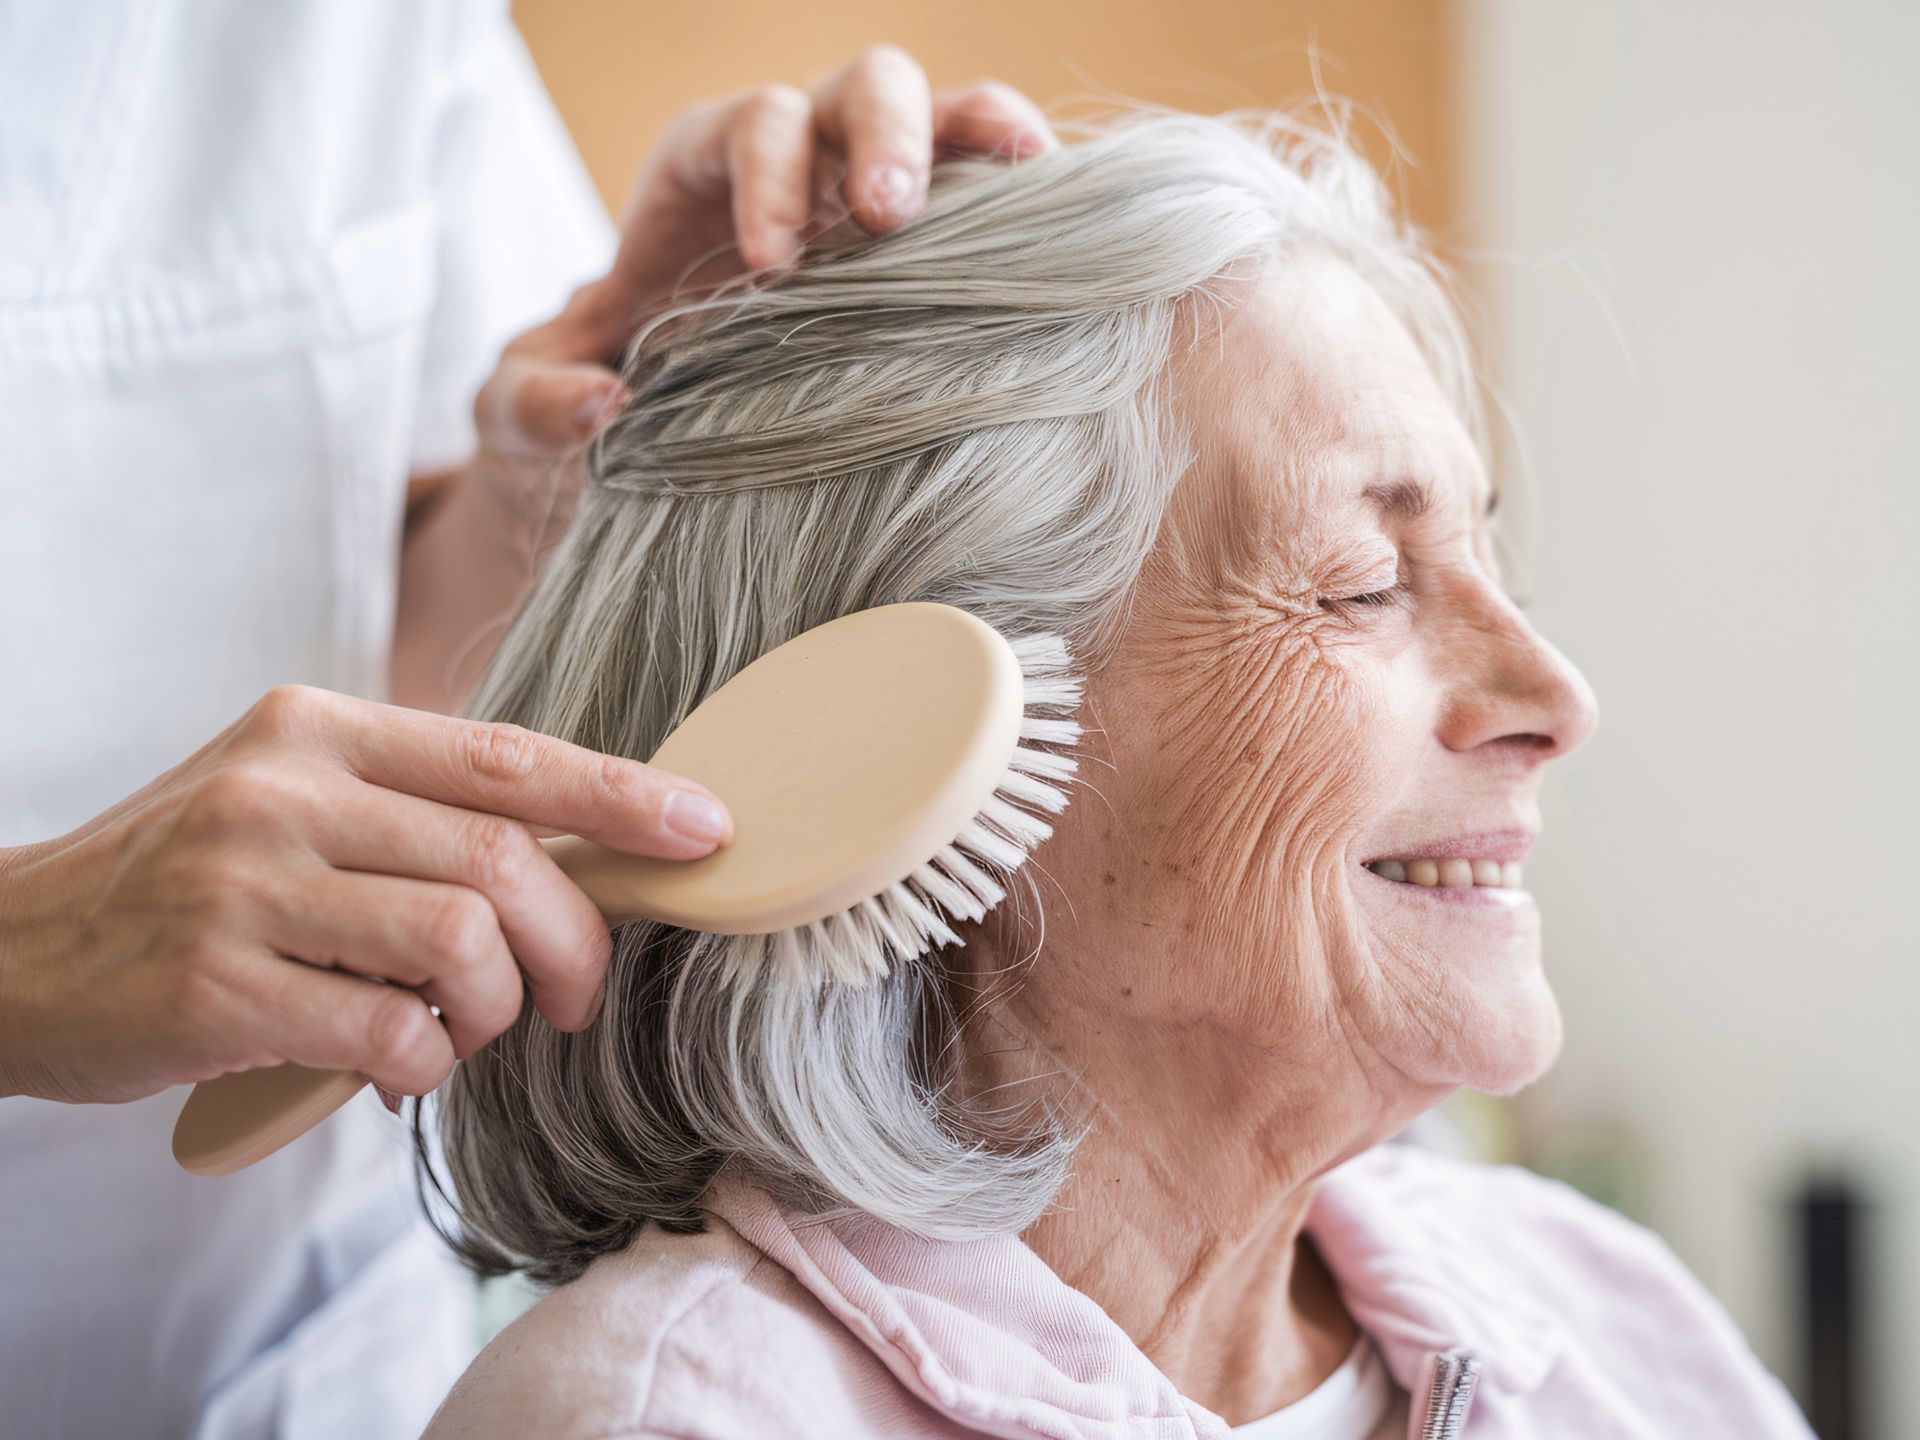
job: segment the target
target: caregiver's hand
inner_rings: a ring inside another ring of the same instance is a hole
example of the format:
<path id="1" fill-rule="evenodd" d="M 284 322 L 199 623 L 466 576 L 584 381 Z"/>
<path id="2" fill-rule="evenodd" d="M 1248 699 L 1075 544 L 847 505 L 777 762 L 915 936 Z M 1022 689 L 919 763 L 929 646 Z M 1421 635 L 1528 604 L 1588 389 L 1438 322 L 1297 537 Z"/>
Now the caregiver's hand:
<path id="1" fill-rule="evenodd" d="M 611 936 L 595 908 L 544 853 L 530 827 L 576 833 L 636 854 L 691 860 L 731 838 L 731 821 L 705 788 L 639 763 L 599 755 L 529 731 L 408 711 L 306 688 L 272 690 L 235 725 L 173 771 L 67 837 L 0 853 L 0 1092 L 71 1101 L 124 1101 L 231 1071 L 286 1062 L 359 1072 L 390 1091 L 422 1095 L 519 1016 L 524 990 L 555 1027 L 583 1029 L 595 1014 Z M 721 823 L 719 836 L 697 824 L 703 807 Z"/>
<path id="2" fill-rule="evenodd" d="M 671 122 L 645 162 L 623 218 L 617 255 L 608 274 L 576 291 L 559 316 L 511 341 L 475 402 L 478 452 L 465 467 L 411 478 L 391 679 L 394 698 L 426 710 L 455 711 L 485 665 L 505 618 L 519 609 L 544 553 L 572 519 L 584 477 L 579 446 L 624 399 L 614 369 L 645 311 L 684 285 L 705 285 L 793 259 L 805 237 L 848 214 L 872 233 L 888 231 L 920 213 L 936 153 L 1032 155 L 1058 145 L 1038 107 L 1017 92 L 990 82 L 935 95 L 919 65 L 898 49 L 877 46 L 806 91 L 786 86 L 765 87 L 691 109 Z"/>
<path id="3" fill-rule="evenodd" d="M 587 436 L 621 397 L 614 369 L 641 312 L 691 279 L 710 284 L 746 270 L 781 266 L 794 259 L 808 233 L 847 213 L 872 234 L 887 233 L 917 215 L 925 204 L 929 172 L 937 152 L 1029 157 L 1059 145 L 1039 108 L 1017 91 L 991 81 L 934 94 L 920 65 L 897 47 L 871 48 L 806 91 L 774 84 L 689 109 L 669 124 L 642 167 L 623 216 L 618 254 L 608 275 L 576 292 L 560 316 L 511 343 L 476 406 L 484 447 L 503 458 L 553 460 Z M 563 521 L 571 497 L 563 496 L 547 508 Z"/>

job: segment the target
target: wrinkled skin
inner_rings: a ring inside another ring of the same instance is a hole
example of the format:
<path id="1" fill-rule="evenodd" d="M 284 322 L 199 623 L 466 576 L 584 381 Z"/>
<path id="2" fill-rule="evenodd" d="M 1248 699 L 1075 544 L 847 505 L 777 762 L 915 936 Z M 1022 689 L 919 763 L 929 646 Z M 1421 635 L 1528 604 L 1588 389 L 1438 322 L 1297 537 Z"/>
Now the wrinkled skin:
<path id="1" fill-rule="evenodd" d="M 1511 912 L 1457 907 L 1367 873 L 1363 862 L 1462 834 L 1537 825 L 1543 764 L 1577 747 L 1596 724 L 1595 700 L 1581 675 L 1534 631 L 1501 588 L 1488 526 L 1489 478 L 1466 431 L 1405 331 L 1355 272 L 1328 257 L 1301 256 L 1241 289 L 1220 319 L 1195 313 L 1193 343 L 1177 346 L 1173 379 L 1198 458 L 1179 485 L 1116 654 L 1089 684 L 1086 787 L 1036 858 L 1048 918 L 1038 958 L 1013 984 L 987 978 L 984 1011 L 967 1044 L 969 1085 L 1045 1092 L 1093 1125 L 1061 1201 L 1024 1237 L 1064 1278 L 1099 1301 L 1185 1393 L 1239 1424 L 1299 1399 L 1344 1359 L 1356 1330 L 1301 1226 L 1317 1175 L 1396 1131 L 1460 1086 L 1510 1094 L 1549 1067 L 1561 1042 L 1560 1017 L 1542 968 L 1539 917 L 1530 900 Z M 1002 920 L 967 951 L 982 976 L 1033 948 Z M 1433 491 L 1424 515 L 1386 514 L 1362 490 L 1410 479 Z M 1401 582 L 1410 589 L 1385 606 L 1339 603 Z"/>

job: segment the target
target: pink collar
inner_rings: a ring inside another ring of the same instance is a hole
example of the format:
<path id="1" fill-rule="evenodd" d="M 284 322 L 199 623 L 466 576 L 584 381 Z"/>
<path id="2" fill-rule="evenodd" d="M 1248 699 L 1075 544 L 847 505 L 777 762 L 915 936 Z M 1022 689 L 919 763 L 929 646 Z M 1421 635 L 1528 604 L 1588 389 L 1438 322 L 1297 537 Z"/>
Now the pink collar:
<path id="1" fill-rule="evenodd" d="M 723 1177 L 710 1196 L 709 1207 L 746 1240 L 794 1275 L 918 1397 L 976 1431 L 1006 1437 L 1074 1435 L 1132 1440 L 1209 1440 L 1229 1434 L 1223 1419 L 1185 1397 L 1093 1301 L 1061 1280 L 1030 1247 L 1012 1235 L 965 1242 L 931 1241 L 865 1216 L 807 1217 L 784 1211 L 763 1192 Z M 1488 1236 L 1448 1234 L 1444 1223 L 1461 1211 L 1433 1191 L 1449 1178 L 1431 1156 L 1407 1146 L 1387 1143 L 1353 1158 L 1321 1177 L 1306 1225 L 1356 1321 L 1375 1341 L 1396 1381 L 1418 1396 L 1432 1353 L 1463 1345 L 1479 1353 L 1483 1386 L 1520 1394 L 1540 1386 L 1567 1339 L 1563 1324 L 1518 1287 L 1500 1288 L 1483 1270 Z M 1524 1255 L 1496 1257 L 1521 1266 Z"/>
<path id="2" fill-rule="evenodd" d="M 1525 1269 L 1529 1230 L 1485 1213 L 1485 1191 L 1466 1197 L 1446 1193 L 1462 1183 L 1462 1166 L 1414 1145 L 1386 1142 L 1356 1156 L 1322 1176 L 1306 1226 L 1357 1323 L 1376 1341 L 1395 1380 L 1411 1391 L 1429 1354 L 1457 1347 L 1475 1351 L 1484 1368 L 1479 1384 L 1512 1395 L 1529 1393 L 1543 1384 L 1569 1339 L 1565 1324 L 1515 1277 Z M 1474 1166 L 1466 1172 L 1483 1178 L 1500 1167 Z"/>

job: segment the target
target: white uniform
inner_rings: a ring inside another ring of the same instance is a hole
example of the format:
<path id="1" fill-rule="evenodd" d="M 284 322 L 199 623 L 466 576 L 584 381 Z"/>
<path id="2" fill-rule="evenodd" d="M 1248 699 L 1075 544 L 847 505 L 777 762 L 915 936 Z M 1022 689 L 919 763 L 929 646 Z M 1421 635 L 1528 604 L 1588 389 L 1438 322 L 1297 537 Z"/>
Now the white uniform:
<path id="1" fill-rule="evenodd" d="M 276 683 L 297 681 L 378 697 L 392 629 L 406 477 L 458 463 L 472 448 L 470 400 L 509 335 L 546 317 L 611 258 L 612 230 L 500 4 L 378 0 L 9 0 L 0 10 L 0 846 L 60 835 L 182 760 Z M 399 1127 L 368 1096 L 269 1162 L 224 1181 L 189 1178 L 172 1165 L 167 1140 L 184 1091 L 117 1108 L 0 1100 L 0 1431 L 12 1440 L 49 1437 L 415 1436 L 471 1349 L 470 1290 L 419 1221 Z"/>

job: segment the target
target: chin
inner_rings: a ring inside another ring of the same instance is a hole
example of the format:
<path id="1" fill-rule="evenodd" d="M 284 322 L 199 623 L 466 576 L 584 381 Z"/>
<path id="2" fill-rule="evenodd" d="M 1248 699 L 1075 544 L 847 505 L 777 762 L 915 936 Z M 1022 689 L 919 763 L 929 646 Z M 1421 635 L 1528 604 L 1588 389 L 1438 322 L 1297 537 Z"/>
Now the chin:
<path id="1" fill-rule="evenodd" d="M 1562 1017 L 1556 1000 L 1544 976 L 1536 973 L 1524 996 L 1508 997 L 1508 1002 L 1485 1014 L 1481 1045 L 1474 1056 L 1470 1074 L 1460 1080 L 1465 1086 L 1491 1095 L 1506 1096 L 1514 1094 L 1545 1074 L 1559 1056 L 1564 1037 Z"/>

